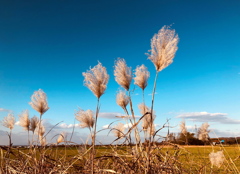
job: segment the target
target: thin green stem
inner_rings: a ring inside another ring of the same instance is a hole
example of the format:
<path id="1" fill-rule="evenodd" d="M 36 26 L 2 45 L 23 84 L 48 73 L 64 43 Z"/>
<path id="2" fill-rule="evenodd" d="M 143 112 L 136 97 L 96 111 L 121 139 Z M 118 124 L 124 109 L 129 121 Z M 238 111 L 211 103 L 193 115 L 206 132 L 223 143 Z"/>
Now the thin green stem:
<path id="1" fill-rule="evenodd" d="M 154 100 L 156 88 L 157 81 L 158 75 L 158 71 L 156 71 L 156 73 L 154 83 L 152 95 L 152 99 L 151 110 L 151 114 L 149 115 L 151 115 L 150 119 L 151 117 L 150 130 L 150 134 L 149 139 L 148 150 L 147 155 L 148 153 L 148 158 L 147 169 L 148 173 L 151 173 L 150 168 L 150 159 L 151 153 L 150 155 L 151 149 L 152 136 L 151 134 L 153 127 L 152 129 L 153 123 L 153 114 Z"/>
<path id="2" fill-rule="evenodd" d="M 134 130 L 135 135 L 136 147 L 136 154 L 138 154 L 138 145 L 140 147 L 140 151 L 142 152 L 141 141 L 139 133 L 138 128 L 136 125 L 134 129 L 135 131 Z M 134 123 L 135 125 L 136 123 L 136 121 L 134 112 L 133 108 L 132 103 L 130 92 L 131 91 L 128 91 L 129 99 L 130 107 L 132 115 L 132 116 Z"/>
<path id="3" fill-rule="evenodd" d="M 128 120 L 130 121 L 131 125 L 133 125 L 129 115 L 129 113 L 126 107 L 124 108 L 123 109 L 128 118 L 126 118 L 126 124 L 127 122 L 128 131 L 130 129 L 129 125 Z M 131 133 L 130 131 L 129 135 L 130 145 L 131 143 Z"/>
<path id="4" fill-rule="evenodd" d="M 94 128 L 92 138 L 92 148 L 91 163 L 92 161 L 91 166 L 91 173 L 93 174 L 94 172 L 94 164 L 95 150 L 96 133 L 96 129 L 98 117 L 99 111 L 99 102 L 100 98 L 99 97 L 97 101 L 96 114 Z"/>

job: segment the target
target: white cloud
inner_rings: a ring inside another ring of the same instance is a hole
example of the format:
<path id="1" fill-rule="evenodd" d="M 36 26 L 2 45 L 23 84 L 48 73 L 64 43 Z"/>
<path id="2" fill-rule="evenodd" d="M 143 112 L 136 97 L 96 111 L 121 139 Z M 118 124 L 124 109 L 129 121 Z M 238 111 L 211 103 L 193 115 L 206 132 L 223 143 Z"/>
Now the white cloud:
<path id="1" fill-rule="evenodd" d="M 191 125 L 186 125 L 187 130 L 193 130 L 197 127 Z"/>
<path id="2" fill-rule="evenodd" d="M 99 113 L 99 117 L 104 118 L 112 119 L 116 119 L 117 117 L 115 116 L 124 116 L 120 113 L 114 112 L 101 112 L 103 113 Z"/>
<path id="3" fill-rule="evenodd" d="M 28 143 L 28 136 L 27 131 L 22 131 L 18 132 L 14 131 L 12 133 L 12 141 L 13 145 L 27 145 Z M 81 133 L 75 131 L 72 136 L 72 132 L 70 131 L 68 132 L 64 132 L 67 134 L 65 134 L 67 139 L 65 140 L 70 141 L 71 136 L 72 137 L 71 141 L 77 144 L 80 144 L 85 143 L 88 138 L 88 134 L 83 133 L 79 132 Z M 48 130 L 45 134 L 47 139 L 48 145 L 56 143 L 56 140 L 61 132 L 58 130 L 51 130 L 47 135 Z M 8 145 L 9 141 L 9 139 L 7 135 L 7 132 L 0 130 L 0 145 Z M 32 138 L 36 140 L 37 136 L 30 133 L 30 141 Z"/>
<path id="4" fill-rule="evenodd" d="M 193 121 L 198 122 L 216 122 L 224 124 L 240 124 L 240 120 L 235 120 L 228 117 L 226 113 L 216 113 L 200 112 L 191 112 L 187 113 L 184 113 L 177 116 L 177 118 L 182 118 Z"/>
<path id="5" fill-rule="evenodd" d="M 108 126 L 110 125 L 109 124 L 102 126 L 103 129 L 107 129 L 111 127 Z"/>
<path id="6" fill-rule="evenodd" d="M 75 124 L 70 124 L 62 123 L 60 124 L 56 127 L 61 128 L 68 129 L 69 128 L 73 128 L 74 126 L 77 127 L 80 125 L 78 124 L 73 125 Z"/>
<path id="7" fill-rule="evenodd" d="M 126 124 L 124 124 L 124 128 L 131 128 L 132 126 L 132 124 L 130 123 Z"/>
<path id="8" fill-rule="evenodd" d="M 46 129 L 69 129 L 75 127 L 73 126 L 78 127 L 79 127 L 79 124 L 69 124 L 62 122 L 55 124 L 53 124 L 47 120 L 42 120 L 42 124 L 44 125 Z M 19 123 L 16 124 L 19 125 Z"/>
<path id="9" fill-rule="evenodd" d="M 0 107 L 0 112 L 12 112 L 12 110 L 1 108 Z"/>

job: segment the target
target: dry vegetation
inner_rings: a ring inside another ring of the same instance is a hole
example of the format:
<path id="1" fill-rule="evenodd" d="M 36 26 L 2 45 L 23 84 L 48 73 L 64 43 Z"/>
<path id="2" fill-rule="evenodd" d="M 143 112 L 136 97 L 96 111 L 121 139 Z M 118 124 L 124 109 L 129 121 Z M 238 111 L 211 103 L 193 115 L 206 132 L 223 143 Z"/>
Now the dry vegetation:
<path id="1" fill-rule="evenodd" d="M 88 128 L 91 139 L 91 145 L 80 145 L 67 141 L 64 133 L 59 134 L 56 144 L 47 144 L 46 139 L 47 134 L 42 123 L 42 115 L 49 109 L 46 94 L 41 90 L 36 91 L 32 96 L 30 104 L 32 108 L 39 112 L 39 117 L 29 118 L 29 111 L 24 111 L 20 116 L 20 124 L 28 133 L 28 138 L 29 148 L 17 148 L 12 146 L 11 137 L 11 132 L 14 126 L 15 120 L 14 116 L 10 114 L 2 120 L 2 125 L 9 128 L 9 146 L 1 146 L 0 151 L 0 173 L 30 174 L 35 173 L 122 173 L 130 174 L 143 173 L 150 174 L 163 173 L 239 173 L 239 155 L 239 150 L 237 146 L 231 149 L 222 146 L 216 147 L 211 147 L 204 146 L 200 148 L 183 147 L 173 143 L 167 142 L 160 144 L 156 144 L 155 141 L 157 134 L 163 127 L 157 130 L 154 126 L 154 121 L 156 117 L 154 113 L 154 99 L 157 82 L 158 73 L 172 63 L 176 52 L 179 39 L 175 31 L 165 25 L 158 33 L 154 35 L 151 41 L 151 49 L 148 56 L 156 68 L 156 72 L 151 105 L 147 107 L 144 100 L 144 90 L 147 86 L 147 81 L 150 75 L 147 69 L 144 65 L 138 66 L 135 71 L 135 77 L 133 77 L 131 68 L 127 66 L 126 62 L 123 58 L 116 59 L 114 73 L 116 82 L 123 88 L 117 94 L 116 102 L 123 110 L 125 114 L 123 118 L 129 126 L 125 129 L 124 124 L 119 123 L 109 129 L 116 138 L 113 143 L 107 146 L 102 146 L 96 145 L 97 124 L 100 107 L 100 99 L 106 90 L 109 77 L 105 67 L 100 63 L 85 73 L 83 73 L 85 86 L 90 89 L 96 97 L 97 101 L 96 111 L 86 110 L 79 109 L 75 114 L 76 119 L 80 122 L 80 127 L 84 128 Z M 136 119 L 133 108 L 130 86 L 133 79 L 135 84 L 142 89 L 142 99 L 139 103 L 139 108 L 142 115 L 140 119 Z M 208 132 L 208 124 L 204 123 L 199 132 L 199 139 L 205 142 L 209 141 Z M 185 122 L 181 122 L 181 129 L 182 134 L 186 139 L 186 144 L 188 144 L 187 133 Z M 144 141 L 141 140 L 140 131 L 144 131 Z M 124 143 L 116 145 L 119 140 L 123 140 Z M 32 132 L 32 137 L 29 136 L 29 132 Z M 34 139 L 33 133 L 38 137 Z M 65 145 L 58 146 L 61 143 Z M 235 153 L 231 152 L 235 149 Z"/>

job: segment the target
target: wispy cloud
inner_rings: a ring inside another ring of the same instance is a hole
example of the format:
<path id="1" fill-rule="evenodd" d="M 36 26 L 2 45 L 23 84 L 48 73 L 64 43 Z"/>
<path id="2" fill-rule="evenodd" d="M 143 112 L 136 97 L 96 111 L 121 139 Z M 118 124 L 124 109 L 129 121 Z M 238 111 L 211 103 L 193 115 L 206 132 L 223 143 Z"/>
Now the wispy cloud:
<path id="1" fill-rule="evenodd" d="M 236 120 L 228 117 L 226 113 L 216 113 L 200 112 L 191 112 L 187 113 L 184 113 L 177 116 L 177 118 L 182 118 L 193 121 L 198 122 L 216 122 L 224 124 L 240 124 L 240 120 Z"/>
<path id="2" fill-rule="evenodd" d="M 130 128 L 134 125 L 131 123 L 127 123 L 129 124 L 124 124 L 124 128 Z"/>
<path id="3" fill-rule="evenodd" d="M 104 113 L 99 113 L 99 117 L 104 118 L 112 119 L 116 119 L 117 117 L 115 116 L 124 116 L 120 113 L 114 112 L 102 112 Z"/>
<path id="4" fill-rule="evenodd" d="M 115 125 L 111 125 L 107 124 L 107 125 L 102 126 L 102 128 L 106 129 L 111 128 Z M 126 124 L 124 124 L 124 128 L 128 128 L 132 127 L 132 124 L 130 123 Z"/>
<path id="5" fill-rule="evenodd" d="M 147 94 L 150 96 L 152 96 L 152 93 Z M 159 93 L 155 92 L 155 96 L 156 95 Z"/>
<path id="6" fill-rule="evenodd" d="M 240 130 L 234 131 L 226 130 L 212 129 L 210 127 L 211 132 L 210 133 L 210 137 L 212 138 L 227 137 L 239 137 L 240 132 L 238 131 Z"/>
<path id="7" fill-rule="evenodd" d="M 0 112 L 12 112 L 12 110 L 1 108 L 0 107 Z"/>

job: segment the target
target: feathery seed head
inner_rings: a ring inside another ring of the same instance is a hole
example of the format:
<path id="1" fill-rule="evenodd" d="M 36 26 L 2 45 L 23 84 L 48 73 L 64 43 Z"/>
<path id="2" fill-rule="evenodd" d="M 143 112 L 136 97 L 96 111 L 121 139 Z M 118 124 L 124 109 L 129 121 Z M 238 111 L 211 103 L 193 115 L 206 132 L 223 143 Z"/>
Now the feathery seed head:
<path id="1" fill-rule="evenodd" d="M 213 152 L 212 151 L 209 155 L 209 158 L 212 166 L 215 166 L 219 168 L 223 163 L 225 159 L 223 152 L 224 151 L 219 151 L 215 153 Z"/>
<path id="2" fill-rule="evenodd" d="M 75 113 L 75 117 L 80 123 L 80 127 L 83 128 L 93 128 L 93 127 L 95 123 L 95 119 L 93 117 L 94 114 L 93 111 L 89 110 L 83 111 L 85 110 L 78 109 L 80 110 Z"/>
<path id="3" fill-rule="evenodd" d="M 39 120 L 37 116 L 35 116 L 31 118 L 30 121 L 30 129 L 28 130 L 31 130 L 34 134 L 36 127 L 37 129 L 37 126 L 39 122 Z"/>
<path id="4" fill-rule="evenodd" d="M 144 131 L 145 131 L 149 128 L 150 128 L 151 123 L 153 125 L 154 120 L 156 116 L 153 111 L 152 119 L 152 123 L 151 120 L 151 114 L 149 114 L 145 115 L 142 119 L 142 126 Z M 147 107 L 144 103 L 142 103 L 138 105 L 138 107 L 140 111 L 141 114 L 143 115 L 148 112 L 151 112 L 151 109 Z"/>
<path id="5" fill-rule="evenodd" d="M 25 130 L 29 131 L 30 129 L 30 122 L 31 124 L 29 117 L 29 111 L 28 110 L 24 110 L 19 116 L 20 127 L 21 125 L 24 129 Z"/>
<path id="6" fill-rule="evenodd" d="M 177 34 L 175 34 L 175 30 L 171 30 L 169 26 L 163 26 L 159 31 L 157 34 L 155 34 L 151 40 L 151 47 L 150 54 L 147 54 L 149 59 L 152 61 L 155 66 L 155 67 L 158 72 L 162 70 L 172 63 L 173 61 L 173 59 L 178 48 L 177 46 L 179 39 L 179 38 Z"/>
<path id="7" fill-rule="evenodd" d="M 47 101 L 47 96 L 45 92 L 44 94 L 44 91 L 40 89 L 39 90 L 34 92 L 34 93 L 31 97 L 31 99 L 32 101 L 28 103 L 32 106 L 33 110 L 34 109 L 42 115 L 43 114 L 49 109 Z"/>
<path id="8" fill-rule="evenodd" d="M 84 77 L 84 85 L 90 89 L 97 98 L 100 98 L 102 94 L 103 94 L 106 89 L 109 78 L 109 74 L 108 76 L 105 66 L 104 68 L 100 62 L 96 66 L 89 70 L 85 73 L 82 73 Z"/>
<path id="9" fill-rule="evenodd" d="M 180 127 L 181 133 L 185 135 L 186 136 L 187 135 L 187 131 L 184 119 L 180 124 Z"/>
<path id="10" fill-rule="evenodd" d="M 46 137 L 44 137 L 40 135 L 39 138 L 41 146 L 46 146 L 47 142 Z"/>
<path id="11" fill-rule="evenodd" d="M 209 139 L 209 135 L 207 134 L 211 131 L 209 129 L 208 131 L 209 125 L 206 121 L 206 123 L 203 123 L 201 127 L 199 128 L 198 132 L 198 136 L 199 140 L 206 141 L 210 140 Z"/>
<path id="12" fill-rule="evenodd" d="M 37 125 L 36 131 L 37 129 L 36 133 L 41 137 L 43 137 L 43 136 L 45 132 L 45 128 L 42 123 L 42 121 L 40 125 L 40 121 Z"/>
<path id="13" fill-rule="evenodd" d="M 112 131 L 115 136 L 119 138 L 123 136 L 124 134 L 124 132 L 125 128 L 123 123 L 119 123 L 113 127 L 116 128 Z"/>
<path id="14" fill-rule="evenodd" d="M 155 130 L 155 126 L 156 125 L 152 124 L 152 131 L 149 126 L 147 130 L 147 131 L 149 134 L 150 135 L 154 136 L 153 135 L 155 134 L 156 128 Z"/>
<path id="15" fill-rule="evenodd" d="M 13 114 L 11 113 L 10 113 L 5 117 L 4 118 L 1 122 L 1 124 L 5 127 L 10 129 L 11 131 L 14 127 L 15 122 L 15 118 Z"/>
<path id="16" fill-rule="evenodd" d="M 128 91 L 129 90 L 132 78 L 132 76 L 131 67 L 127 67 L 127 65 L 124 59 L 122 58 L 118 58 L 118 59 L 115 63 L 114 75 L 115 77 L 116 82 Z"/>
<path id="17" fill-rule="evenodd" d="M 143 91 L 145 89 L 147 85 L 147 81 L 150 75 L 149 71 L 146 69 L 148 68 L 143 65 L 139 66 L 138 65 L 135 71 L 135 76 L 134 80 L 135 80 L 134 84 L 138 85 Z"/>
<path id="18" fill-rule="evenodd" d="M 125 91 L 121 90 L 119 91 L 118 91 L 116 99 L 116 103 L 121 107 L 124 109 L 126 109 L 126 105 L 127 106 L 129 102 L 129 98 L 126 94 Z"/>
<path id="19" fill-rule="evenodd" d="M 60 142 L 64 142 L 65 137 L 65 133 L 63 131 L 59 136 L 57 140 L 57 144 L 62 143 Z"/>

